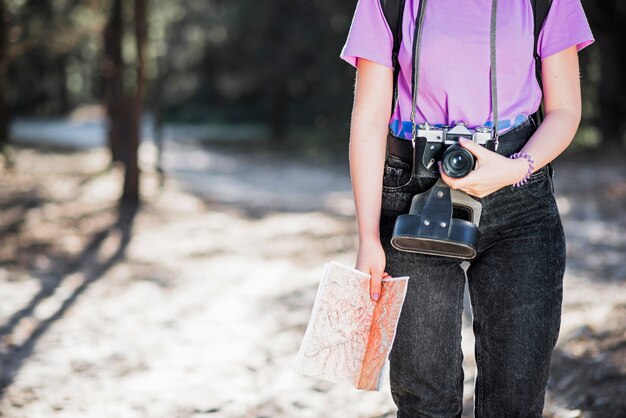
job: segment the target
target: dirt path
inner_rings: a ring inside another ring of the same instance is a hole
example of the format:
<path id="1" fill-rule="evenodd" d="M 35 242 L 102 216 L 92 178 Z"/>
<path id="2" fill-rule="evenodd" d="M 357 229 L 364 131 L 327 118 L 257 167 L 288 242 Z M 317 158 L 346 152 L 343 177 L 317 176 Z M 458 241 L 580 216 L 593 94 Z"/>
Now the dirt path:
<path id="1" fill-rule="evenodd" d="M 170 177 L 160 192 L 154 172 L 144 175 L 145 204 L 139 211 L 115 206 L 121 175 L 116 169 L 106 173 L 107 155 L 101 148 L 64 153 L 49 149 L 20 148 L 16 173 L 3 173 L 0 183 L 0 383 L 0 416 L 13 418 L 66 417 L 273 417 L 337 417 L 346 418 L 393 417 L 395 409 L 386 386 L 382 393 L 364 393 L 295 375 L 293 366 L 324 263 L 332 259 L 352 265 L 357 244 L 347 167 L 321 167 L 301 162 L 286 163 L 275 158 L 210 152 L 190 143 L 170 145 L 165 161 Z M 618 417 L 626 408 L 626 372 L 626 268 L 623 261 L 626 248 L 626 174 L 623 163 L 595 169 L 562 163 L 557 172 L 557 187 L 568 238 L 568 261 L 562 331 L 554 357 L 546 417 Z M 471 417 L 474 370 L 470 317 L 466 315 L 463 339 L 466 364 L 465 417 Z M 150 159 L 150 149 L 145 149 L 144 163 Z"/>

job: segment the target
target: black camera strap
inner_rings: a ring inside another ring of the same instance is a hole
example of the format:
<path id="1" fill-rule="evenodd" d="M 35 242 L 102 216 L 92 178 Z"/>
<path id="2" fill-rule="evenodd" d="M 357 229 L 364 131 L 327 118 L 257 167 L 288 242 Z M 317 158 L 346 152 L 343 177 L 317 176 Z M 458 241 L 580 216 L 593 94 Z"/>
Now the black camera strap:
<path id="1" fill-rule="evenodd" d="M 419 68 L 419 64 L 423 27 L 423 23 L 427 1 L 428 0 L 419 0 L 418 12 L 416 17 L 413 44 L 412 80 L 412 104 L 410 116 L 410 120 L 412 125 L 412 134 L 413 148 L 415 148 L 415 143 L 417 132 L 417 127 L 415 121 L 415 117 L 417 105 L 418 91 Z"/>
<path id="2" fill-rule="evenodd" d="M 419 67 L 419 62 L 424 18 L 426 6 L 428 0 L 420 0 L 416 18 L 413 44 L 414 48 L 413 54 L 412 73 L 412 105 L 410 119 L 412 126 L 413 159 L 412 176 L 416 175 L 417 149 L 415 142 L 417 138 L 417 125 L 415 121 L 418 93 Z M 496 28 L 497 6 L 497 0 L 492 0 L 490 31 L 490 64 L 491 68 L 490 75 L 491 100 L 493 112 L 493 123 L 492 136 L 495 146 L 496 151 L 499 143 L 498 122 L 496 68 Z"/>
<path id="3" fill-rule="evenodd" d="M 412 138 L 413 156 L 411 177 L 416 176 L 417 164 L 418 160 L 417 149 L 415 142 L 417 138 L 417 127 L 415 121 L 415 116 L 417 104 L 418 90 L 420 47 L 423 28 L 423 22 L 427 0 L 419 0 L 418 12 L 416 18 L 413 43 L 412 81 L 412 104 L 410 116 L 410 120 L 412 125 Z"/>
<path id="4" fill-rule="evenodd" d="M 493 113 L 493 120 L 494 124 L 492 134 L 495 143 L 496 152 L 499 144 L 498 119 L 498 107 L 497 94 L 496 71 L 496 34 L 497 0 L 492 0 L 490 35 L 490 61 L 491 69 L 490 73 L 491 85 L 491 101 Z"/>

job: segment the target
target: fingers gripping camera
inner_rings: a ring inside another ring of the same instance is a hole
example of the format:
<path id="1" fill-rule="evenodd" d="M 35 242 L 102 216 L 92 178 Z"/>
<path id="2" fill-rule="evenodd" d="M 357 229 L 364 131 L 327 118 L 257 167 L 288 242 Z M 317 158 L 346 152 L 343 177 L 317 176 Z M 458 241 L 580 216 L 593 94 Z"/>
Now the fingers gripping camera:
<path id="1" fill-rule="evenodd" d="M 456 121 L 454 127 L 444 126 L 437 128 L 427 122 L 418 125 L 413 142 L 415 156 L 422 155 L 421 159 L 415 158 L 415 170 L 417 175 L 427 177 L 440 177 L 437 163 L 441 160 L 443 172 L 451 178 L 460 178 L 466 176 L 475 168 L 475 157 L 458 143 L 460 138 L 471 140 L 482 146 L 486 146 L 488 141 L 492 139 L 492 129 L 485 126 L 480 126 L 474 129 L 468 129 L 466 122 Z"/>

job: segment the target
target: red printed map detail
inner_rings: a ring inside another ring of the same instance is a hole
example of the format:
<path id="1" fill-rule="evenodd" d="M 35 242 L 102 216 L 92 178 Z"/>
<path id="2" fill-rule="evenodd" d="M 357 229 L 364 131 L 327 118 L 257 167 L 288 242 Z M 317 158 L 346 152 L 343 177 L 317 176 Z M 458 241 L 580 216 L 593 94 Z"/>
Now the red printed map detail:
<path id="1" fill-rule="evenodd" d="M 300 373 L 336 383 L 350 385 L 363 390 L 380 390 L 386 361 L 394 340 L 397 324 L 407 290 L 408 277 L 383 279 L 381 297 L 378 302 L 372 301 L 369 295 L 369 275 L 336 262 L 326 264 L 323 277 L 319 285 L 311 316 L 298 355 L 296 370 Z"/>

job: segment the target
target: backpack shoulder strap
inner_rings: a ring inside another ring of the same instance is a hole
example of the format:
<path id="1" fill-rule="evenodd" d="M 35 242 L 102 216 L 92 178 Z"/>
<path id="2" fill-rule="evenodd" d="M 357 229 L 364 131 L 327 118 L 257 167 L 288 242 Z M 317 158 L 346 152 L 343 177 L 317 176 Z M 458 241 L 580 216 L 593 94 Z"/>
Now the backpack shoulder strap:
<path id="1" fill-rule="evenodd" d="M 543 90 L 541 60 L 537 52 L 538 40 L 539 35 L 544 23 L 551 6 L 553 0 L 531 0 L 531 4 L 533 9 L 534 21 L 534 45 L 533 54 L 535 63 L 536 77 L 542 92 Z M 541 104 L 535 115 L 535 120 L 539 125 L 543 119 L 543 104 Z"/>
<path id="2" fill-rule="evenodd" d="M 394 70 L 393 77 L 393 95 L 391 107 L 391 112 L 395 111 L 398 94 L 398 79 L 400 67 L 398 60 L 398 54 L 402 39 L 402 24 L 405 0 L 380 0 L 383 11 L 389 27 L 392 33 L 393 37 L 392 62 Z"/>

